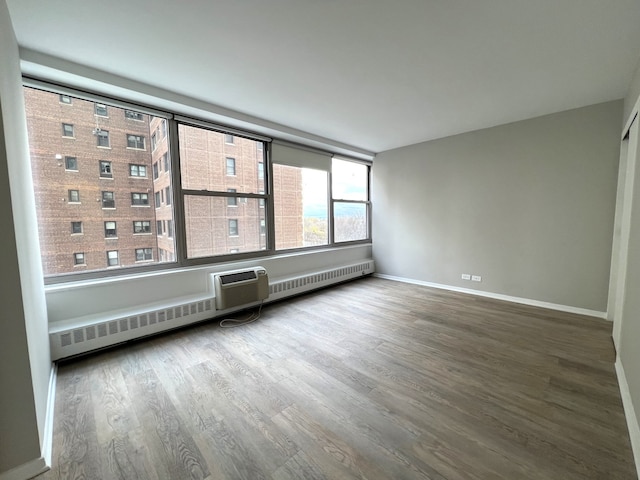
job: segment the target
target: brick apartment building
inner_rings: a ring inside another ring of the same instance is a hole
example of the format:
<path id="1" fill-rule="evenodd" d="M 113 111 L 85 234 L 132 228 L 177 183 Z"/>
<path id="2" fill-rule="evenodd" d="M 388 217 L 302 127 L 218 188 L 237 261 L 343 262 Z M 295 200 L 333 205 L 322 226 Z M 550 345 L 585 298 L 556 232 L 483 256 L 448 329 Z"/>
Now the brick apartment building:
<path id="1" fill-rule="evenodd" d="M 167 120 L 133 111 L 26 87 L 24 88 L 44 275 L 51 275 L 172 261 L 176 260 L 174 208 Z M 182 185 L 184 189 L 224 192 L 235 194 L 262 194 L 266 190 L 263 144 L 249 139 L 182 125 L 179 129 Z M 264 249 L 268 243 L 264 199 L 235 196 L 204 197 L 186 195 L 185 200 L 185 223 L 188 259 Z M 284 167 L 274 168 L 276 243 L 278 249 L 301 246 L 303 233 L 301 171 Z"/>

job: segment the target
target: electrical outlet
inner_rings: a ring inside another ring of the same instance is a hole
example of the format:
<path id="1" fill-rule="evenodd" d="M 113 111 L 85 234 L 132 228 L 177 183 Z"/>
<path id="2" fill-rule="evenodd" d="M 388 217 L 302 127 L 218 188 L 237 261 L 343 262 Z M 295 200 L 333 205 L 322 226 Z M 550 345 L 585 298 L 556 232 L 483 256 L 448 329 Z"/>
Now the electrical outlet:
<path id="1" fill-rule="evenodd" d="M 471 275 L 469 274 L 462 274 L 461 276 L 462 280 L 471 280 Z"/>
<path id="2" fill-rule="evenodd" d="M 471 280 L 476 282 L 480 282 L 482 281 L 482 277 L 478 275 L 472 275 L 471 278 Z"/>

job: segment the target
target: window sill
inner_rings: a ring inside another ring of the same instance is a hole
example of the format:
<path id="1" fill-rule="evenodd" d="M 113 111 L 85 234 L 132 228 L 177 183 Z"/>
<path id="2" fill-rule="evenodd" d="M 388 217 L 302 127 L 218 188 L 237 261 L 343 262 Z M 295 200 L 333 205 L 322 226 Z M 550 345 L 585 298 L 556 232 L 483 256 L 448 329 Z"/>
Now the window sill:
<path id="1" fill-rule="evenodd" d="M 68 139 L 72 139 L 74 140 L 77 138 L 73 136 L 64 136 L 63 134 L 62 138 Z"/>
<path id="2" fill-rule="evenodd" d="M 109 146 L 103 146 L 97 145 L 97 148 L 102 149 L 109 150 L 113 149 Z"/>
<path id="3" fill-rule="evenodd" d="M 73 205 L 79 205 L 82 203 L 80 202 L 75 202 L 69 201 L 68 204 Z"/>
<path id="4" fill-rule="evenodd" d="M 116 237 L 105 237 L 105 240 L 118 240 L 119 237 L 115 236 Z"/>
<path id="5" fill-rule="evenodd" d="M 150 232 L 141 232 L 135 233 L 134 231 L 133 235 L 136 236 L 150 236 L 153 234 Z"/>
<path id="6" fill-rule="evenodd" d="M 129 147 L 127 145 L 126 149 L 129 150 L 146 151 L 146 148 Z"/>
<path id="7" fill-rule="evenodd" d="M 116 210 L 116 208 L 114 207 L 102 207 L 102 210 Z"/>
<path id="8" fill-rule="evenodd" d="M 114 178 L 112 177 L 108 177 L 100 176 L 100 178 L 99 176 L 100 180 L 114 180 Z"/>
<path id="9" fill-rule="evenodd" d="M 140 208 L 140 207 L 144 208 L 148 208 L 151 206 L 149 205 L 131 205 L 131 207 L 135 207 Z M 157 206 L 156 208 L 158 208 Z"/>
<path id="10" fill-rule="evenodd" d="M 79 170 L 75 169 L 66 169 L 65 167 L 65 171 L 68 172 L 73 172 L 78 173 Z"/>

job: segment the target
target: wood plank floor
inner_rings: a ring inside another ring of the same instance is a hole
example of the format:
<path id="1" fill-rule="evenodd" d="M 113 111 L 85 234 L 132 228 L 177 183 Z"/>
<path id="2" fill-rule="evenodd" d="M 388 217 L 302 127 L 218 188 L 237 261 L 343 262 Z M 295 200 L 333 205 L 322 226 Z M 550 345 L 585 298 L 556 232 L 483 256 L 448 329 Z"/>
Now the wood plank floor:
<path id="1" fill-rule="evenodd" d="M 615 373 L 610 323 L 596 319 L 373 278 L 367 278 L 262 308 L 261 320 L 241 328 L 223 329 L 210 322 L 59 365 L 54 426 L 53 468 L 38 479 L 293 479 L 554 479 L 636 479 L 635 470 Z"/>

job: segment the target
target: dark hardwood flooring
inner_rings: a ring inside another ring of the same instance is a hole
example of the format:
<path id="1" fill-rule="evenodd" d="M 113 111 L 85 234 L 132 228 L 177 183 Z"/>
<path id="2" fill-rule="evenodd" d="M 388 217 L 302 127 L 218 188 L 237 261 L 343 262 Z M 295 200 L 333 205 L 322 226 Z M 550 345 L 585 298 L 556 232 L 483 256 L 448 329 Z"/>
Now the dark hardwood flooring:
<path id="1" fill-rule="evenodd" d="M 615 373 L 610 323 L 601 320 L 373 278 L 367 278 L 264 307 L 259 321 L 240 328 L 222 329 L 214 321 L 60 364 L 57 383 L 52 470 L 37 479 L 293 479 L 554 479 L 636 479 L 636 474 Z"/>

